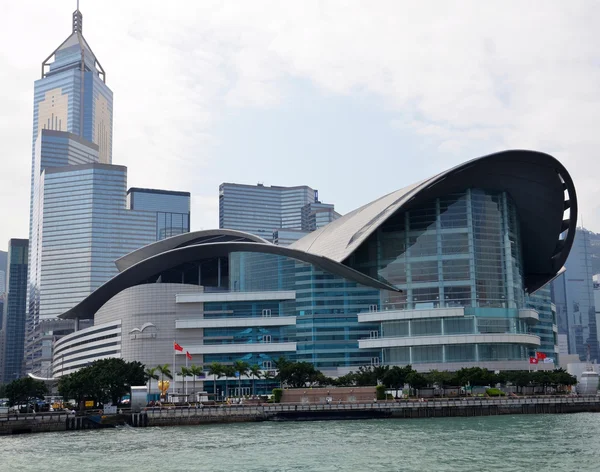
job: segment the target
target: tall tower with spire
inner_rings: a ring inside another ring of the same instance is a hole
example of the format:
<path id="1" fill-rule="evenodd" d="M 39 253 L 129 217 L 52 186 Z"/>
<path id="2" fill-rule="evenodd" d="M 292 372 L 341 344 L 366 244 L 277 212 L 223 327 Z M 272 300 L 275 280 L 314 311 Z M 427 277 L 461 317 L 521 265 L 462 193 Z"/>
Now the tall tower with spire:
<path id="1" fill-rule="evenodd" d="M 56 320 L 60 315 L 74 306 L 116 274 L 115 260 L 134 250 L 160 239 L 189 231 L 190 215 L 190 193 L 151 189 L 127 189 L 127 168 L 112 164 L 112 93 L 106 84 L 106 74 L 82 33 L 82 16 L 78 7 L 72 18 L 72 33 L 42 63 L 41 78 L 35 82 L 30 219 L 29 257 L 27 281 L 27 307 L 24 360 L 27 372 L 45 376 L 51 371 L 52 344 L 54 340 L 79 326 L 70 320 Z M 78 365 L 76 356 L 63 359 L 65 367 Z"/>
<path id="2" fill-rule="evenodd" d="M 98 199 L 91 184 L 87 186 L 79 168 L 83 165 L 92 166 L 100 165 L 111 168 L 103 170 L 122 186 L 126 186 L 126 172 L 120 166 L 110 166 L 112 160 L 113 94 L 106 84 L 106 74 L 82 33 L 82 15 L 78 7 L 72 16 L 72 32 L 41 64 L 41 77 L 34 83 L 34 94 L 28 278 L 27 289 L 26 344 L 31 345 L 34 330 L 42 320 L 55 318 L 64 307 L 75 303 L 95 288 L 93 283 L 81 273 L 91 271 L 90 253 L 92 246 L 90 209 L 84 206 L 94 198 Z M 71 182 L 64 178 L 59 169 L 70 170 Z M 64 277 L 69 270 L 74 274 L 75 282 Z M 32 355 L 25 359 L 29 366 Z M 41 351 L 40 342 L 34 350 Z M 109 200 L 109 192 L 103 192 Z M 110 275 L 100 280 L 105 281 Z"/>
<path id="3" fill-rule="evenodd" d="M 112 162 L 112 145 L 113 99 L 112 92 L 106 84 L 106 73 L 84 37 L 82 31 L 83 16 L 78 8 L 72 15 L 72 33 L 42 62 L 40 79 L 35 82 L 33 133 L 34 146 L 40 130 L 45 129 L 70 132 L 99 146 L 99 163 L 109 164 Z"/>

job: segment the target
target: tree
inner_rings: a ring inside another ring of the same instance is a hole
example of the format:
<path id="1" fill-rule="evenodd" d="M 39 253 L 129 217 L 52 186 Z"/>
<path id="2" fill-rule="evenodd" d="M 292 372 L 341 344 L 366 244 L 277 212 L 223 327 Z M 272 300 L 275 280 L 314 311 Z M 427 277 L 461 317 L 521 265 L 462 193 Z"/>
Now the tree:
<path id="1" fill-rule="evenodd" d="M 218 379 L 222 376 L 224 371 L 224 367 L 221 363 L 215 362 L 214 362 L 209 365 L 208 372 L 209 375 L 213 376 L 214 398 L 215 402 L 217 398 L 216 394 L 217 380 Z"/>
<path id="2" fill-rule="evenodd" d="M 406 381 L 412 389 L 418 390 L 423 388 L 427 386 L 428 384 L 427 380 L 425 376 L 415 371 L 414 371 L 406 376 Z"/>
<path id="3" fill-rule="evenodd" d="M 181 375 L 183 383 L 185 384 L 185 381 L 187 377 L 191 376 L 191 373 L 188 367 L 184 366 L 181 366 L 179 374 Z"/>
<path id="4" fill-rule="evenodd" d="M 195 395 L 196 391 L 195 387 L 196 379 L 198 376 L 202 375 L 203 371 L 202 366 L 192 364 L 189 368 L 189 372 L 192 377 L 193 377 L 193 392 Z"/>
<path id="5" fill-rule="evenodd" d="M 165 365 L 158 365 L 156 368 L 160 374 L 161 382 L 164 382 L 164 377 L 166 377 L 169 379 L 173 379 L 173 376 L 170 369 L 168 364 L 163 364 Z"/>
<path id="6" fill-rule="evenodd" d="M 249 368 L 249 364 L 247 362 L 240 360 L 236 360 L 233 365 L 233 367 L 235 371 L 234 375 L 238 374 L 238 391 L 240 399 L 242 397 L 241 388 L 241 380 L 242 376 L 247 374 Z"/>
<path id="7" fill-rule="evenodd" d="M 281 383 L 293 388 L 299 388 L 307 386 L 312 386 L 327 383 L 327 379 L 320 371 L 316 370 L 312 363 L 304 362 L 285 362 L 280 369 L 277 376 Z"/>
<path id="8" fill-rule="evenodd" d="M 290 361 L 284 357 L 279 357 L 278 359 L 274 361 L 274 363 L 275 367 L 278 372 L 275 378 L 279 380 L 280 382 L 280 388 L 283 388 L 283 382 L 279 373 L 283 368 L 291 363 L 291 361 Z"/>
<path id="9" fill-rule="evenodd" d="M 152 393 L 151 392 L 151 384 L 152 380 L 158 380 L 159 377 L 157 373 L 156 374 L 157 368 L 155 367 L 151 367 L 153 368 L 146 368 L 145 372 L 145 376 L 148 383 L 148 394 Z"/>
<path id="10" fill-rule="evenodd" d="M 249 372 L 252 377 L 252 395 L 255 396 L 255 381 L 258 377 L 259 380 L 262 376 L 261 369 L 259 365 L 255 364 L 249 367 Z"/>
<path id="11" fill-rule="evenodd" d="M 27 404 L 38 399 L 43 399 L 48 392 L 48 388 L 44 382 L 36 380 L 30 377 L 24 377 L 15 380 L 6 385 L 5 392 L 6 396 L 8 399 L 10 406 L 25 404 Z"/>
<path id="12" fill-rule="evenodd" d="M 234 367 L 232 366 L 224 366 L 222 372 L 222 374 L 225 378 L 225 397 L 227 398 L 229 397 L 228 386 L 228 378 L 230 377 L 234 377 L 236 371 Z"/>

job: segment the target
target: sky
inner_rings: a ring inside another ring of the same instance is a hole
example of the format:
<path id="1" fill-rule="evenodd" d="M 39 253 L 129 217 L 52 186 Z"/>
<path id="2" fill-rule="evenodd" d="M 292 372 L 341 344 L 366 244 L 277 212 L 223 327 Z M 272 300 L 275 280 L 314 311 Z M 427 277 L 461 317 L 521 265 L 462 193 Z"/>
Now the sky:
<path id="1" fill-rule="evenodd" d="M 600 146 L 600 2 L 590 1 L 349 1 L 235 1 L 81 0 L 83 33 L 106 72 L 107 84 L 114 94 L 113 163 L 128 166 L 128 185 L 192 192 L 192 230 L 218 227 L 218 185 L 223 182 L 274 185 L 308 185 L 319 190 L 320 199 L 343 214 L 376 198 L 475 157 L 506 149 L 531 149 L 550 153 L 562 162 L 575 180 L 580 208 L 579 223 L 600 232 L 600 164 L 596 154 Z M 33 82 L 39 78 L 41 63 L 70 33 L 75 0 L 0 1 L 0 249 L 6 249 L 8 238 L 28 236 L 33 94 Z"/>

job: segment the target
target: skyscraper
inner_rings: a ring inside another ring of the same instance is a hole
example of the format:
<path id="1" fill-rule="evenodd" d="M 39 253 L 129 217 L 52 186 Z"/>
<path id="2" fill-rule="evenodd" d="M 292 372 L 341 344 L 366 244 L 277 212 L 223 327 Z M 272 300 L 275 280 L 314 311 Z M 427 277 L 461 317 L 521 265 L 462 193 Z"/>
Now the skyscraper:
<path id="1" fill-rule="evenodd" d="M 569 354 L 578 354 L 581 360 L 587 360 L 588 346 L 591 360 L 599 360 L 599 351 L 597 325 L 593 285 L 593 275 L 589 232 L 583 228 L 577 228 L 571 252 L 565 264 L 566 272 L 557 277 L 552 283 L 553 297 L 557 312 L 558 332 L 567 335 L 568 340 Z"/>
<path id="2" fill-rule="evenodd" d="M 77 327 L 48 322 L 74 306 L 117 273 L 115 260 L 140 247 L 169 236 L 189 231 L 190 219 L 190 193 L 148 189 L 132 189 L 127 193 L 127 168 L 112 164 L 112 93 L 105 83 L 106 75 L 82 34 L 82 15 L 78 10 L 73 13 L 73 33 L 42 63 L 42 76 L 35 84 L 30 221 L 30 240 L 26 330 L 26 371 L 43 375 L 50 370 L 52 340 L 56 335 L 61 336 Z M 133 198 L 139 192 L 142 196 Z"/>
<path id="3" fill-rule="evenodd" d="M 27 276 L 28 250 L 28 239 L 11 239 L 9 242 L 7 268 L 7 290 L 2 329 L 3 359 L 2 382 L 9 382 L 20 377 L 22 373 L 22 368 L 24 348 L 24 335 L 26 311 Z"/>
<path id="4" fill-rule="evenodd" d="M 219 228 L 224 229 L 232 229 L 249 232 L 265 239 L 285 246 L 338 218 L 339 214 L 335 212 L 333 205 L 320 203 L 318 196 L 318 191 L 306 186 L 284 187 L 279 186 L 249 185 L 230 183 L 222 183 L 219 188 Z M 295 230 L 281 232 L 276 230 Z"/>

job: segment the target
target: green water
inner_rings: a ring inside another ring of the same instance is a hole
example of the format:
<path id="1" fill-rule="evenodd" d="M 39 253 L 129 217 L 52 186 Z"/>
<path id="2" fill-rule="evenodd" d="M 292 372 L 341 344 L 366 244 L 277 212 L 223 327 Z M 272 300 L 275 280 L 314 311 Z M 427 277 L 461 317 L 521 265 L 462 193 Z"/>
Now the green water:
<path id="1" fill-rule="evenodd" d="M 600 471 L 600 415 L 591 413 L 568 415 L 537 415 L 399 420 L 383 420 L 233 424 L 185 427 L 135 429 L 131 428 L 0 437 L 0 471 L 228 471 L 520 471 Z"/>

